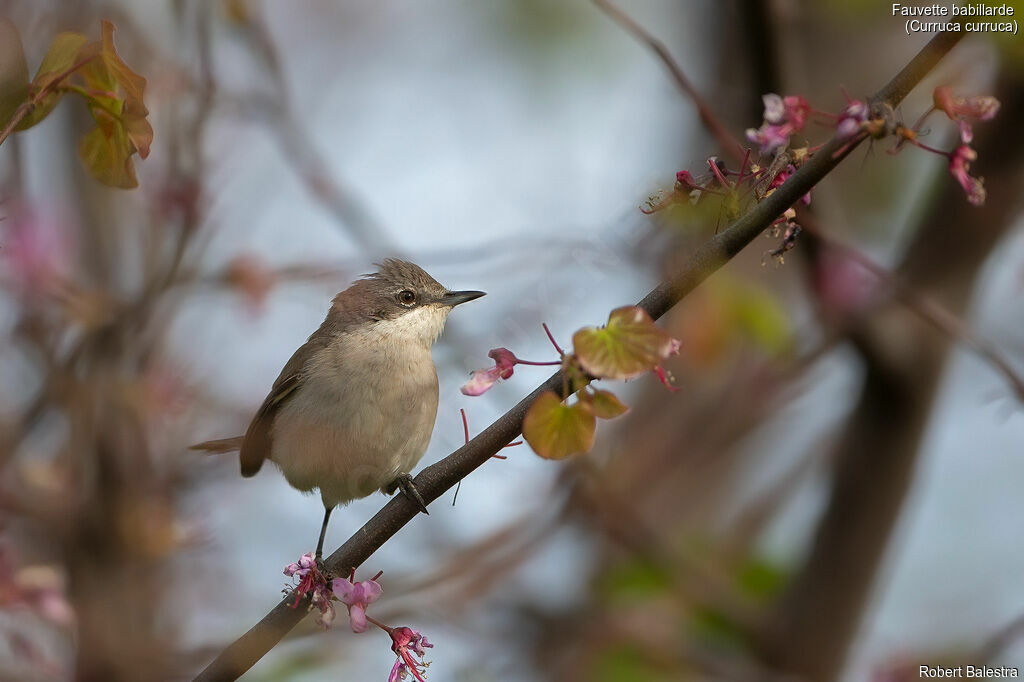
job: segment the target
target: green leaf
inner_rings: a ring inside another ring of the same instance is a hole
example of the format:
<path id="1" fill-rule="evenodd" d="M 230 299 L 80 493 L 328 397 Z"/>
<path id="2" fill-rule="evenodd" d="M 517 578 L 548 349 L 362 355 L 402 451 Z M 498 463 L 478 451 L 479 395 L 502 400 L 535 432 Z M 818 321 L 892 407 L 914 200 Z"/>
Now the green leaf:
<path id="1" fill-rule="evenodd" d="M 79 144 L 79 154 L 87 169 L 94 178 L 103 183 L 111 186 L 128 189 L 138 185 L 131 157 L 135 149 L 124 128 L 119 121 L 102 112 L 93 112 L 98 125 L 83 137 Z"/>
<path id="2" fill-rule="evenodd" d="M 78 33 L 61 33 L 53 41 L 22 101 L 35 101 L 36 105 L 15 129 L 23 130 L 33 126 L 47 116 L 65 91 L 75 92 L 84 99 L 98 125 L 79 142 L 79 154 L 91 175 L 101 182 L 115 187 L 132 188 L 138 185 L 132 158 L 137 152 L 142 159 L 148 156 L 153 137 L 153 130 L 147 119 L 148 111 L 143 101 L 146 80 L 126 65 L 116 50 L 113 40 L 115 28 L 112 22 L 102 20 L 102 41 L 90 42 L 86 36 Z M 4 44 L 20 42 L 2 34 L 11 32 L 0 23 L 0 38 L 6 38 Z M 0 112 L 4 111 L 5 100 L 0 99 Z"/>
<path id="3" fill-rule="evenodd" d="M 80 33 L 66 32 L 56 35 L 31 84 L 33 92 L 37 92 L 51 85 L 58 79 L 66 77 L 69 69 L 98 50 L 98 44 L 88 45 L 88 38 Z M 26 130 L 44 119 L 56 105 L 62 94 L 59 90 L 49 93 L 37 102 L 36 107 L 17 125 L 16 130 Z"/>
<path id="4" fill-rule="evenodd" d="M 102 48 L 100 54 L 101 60 L 107 71 L 107 78 L 101 79 L 101 83 L 109 86 L 115 84 L 120 87 L 124 94 L 122 114 L 124 126 L 128 137 L 137 150 L 142 159 L 148 156 L 153 136 L 152 128 L 146 119 L 149 113 L 143 102 L 146 79 L 128 67 L 117 52 L 113 39 L 115 28 L 111 21 L 102 20 Z M 107 87 L 108 91 L 114 87 Z"/>
<path id="5" fill-rule="evenodd" d="M 523 436 L 537 454 L 547 459 L 561 459 L 573 454 L 584 453 L 590 450 L 593 444 L 596 421 L 594 414 L 578 402 L 572 405 L 564 405 L 558 396 L 552 391 L 547 391 L 539 396 L 530 407 L 523 421 Z"/>
<path id="6" fill-rule="evenodd" d="M 92 45 L 90 50 L 83 50 L 89 42 L 85 35 L 75 32 L 62 32 L 55 37 L 41 63 L 32 84 L 38 89 L 44 87 L 67 72 L 78 63 L 96 52 L 96 47 Z"/>
<path id="7" fill-rule="evenodd" d="M 595 389 L 592 394 L 584 392 L 580 393 L 581 401 L 597 418 L 604 419 L 612 419 L 628 412 L 629 408 L 620 401 L 615 394 L 605 390 Z"/>
<path id="8" fill-rule="evenodd" d="M 22 43 L 17 29 L 13 23 L 0 16 L 0 127 L 4 126 L 11 118 L 20 105 L 27 100 L 29 92 L 28 71 Z"/>
<path id="9" fill-rule="evenodd" d="M 633 378 L 653 369 L 675 351 L 678 343 L 668 334 L 656 326 L 648 314 L 639 306 L 627 306 L 612 311 L 606 326 L 598 328 L 590 327 L 579 330 L 573 336 L 574 351 L 579 362 L 587 372 L 596 377 L 623 380 Z"/>

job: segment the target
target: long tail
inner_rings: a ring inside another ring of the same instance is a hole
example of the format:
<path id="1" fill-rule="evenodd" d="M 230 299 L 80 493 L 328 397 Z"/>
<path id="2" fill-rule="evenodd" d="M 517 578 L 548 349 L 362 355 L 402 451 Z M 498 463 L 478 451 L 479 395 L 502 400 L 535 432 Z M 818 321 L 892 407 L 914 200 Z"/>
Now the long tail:
<path id="1" fill-rule="evenodd" d="M 188 448 L 191 450 L 203 451 L 209 454 L 220 454 L 238 451 L 242 448 L 243 436 L 234 437 L 208 441 L 193 445 Z"/>

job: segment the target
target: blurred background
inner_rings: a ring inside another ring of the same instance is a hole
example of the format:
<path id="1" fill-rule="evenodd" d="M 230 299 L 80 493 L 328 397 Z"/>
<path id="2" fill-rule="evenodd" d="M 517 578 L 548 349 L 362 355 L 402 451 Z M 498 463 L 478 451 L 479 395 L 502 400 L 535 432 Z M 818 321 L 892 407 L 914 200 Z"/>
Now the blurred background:
<path id="1" fill-rule="evenodd" d="M 92 121 L 82 103 L 67 96 L 42 124 L 6 139 L 0 154 L 0 680 L 188 680 L 280 600 L 284 566 L 312 548 L 322 515 L 320 499 L 293 491 L 273 466 L 242 480 L 235 456 L 211 457 L 186 450 L 191 443 L 241 433 L 288 357 L 320 323 L 334 294 L 385 256 L 410 257 L 451 288 L 487 290 L 488 298 L 455 312 L 437 348 L 442 402 L 425 466 L 462 444 L 461 407 L 476 434 L 548 375 L 528 366 L 481 398 L 463 397 L 458 388 L 498 345 L 531 360 L 555 359 L 540 322 L 565 346 L 575 330 L 638 298 L 728 219 L 675 207 L 647 217 L 637 208 L 687 168 L 699 173 L 719 150 L 657 57 L 594 4 L 581 0 L 388 0 L 377 2 L 2 0 L 0 11 L 20 33 L 31 74 L 60 30 L 99 38 L 100 18 L 115 22 L 118 52 L 148 82 L 145 97 L 156 139 L 134 190 L 110 189 L 85 174 L 74 147 Z M 930 106 L 935 85 L 1001 98 L 1000 116 L 977 128 L 975 173 L 986 177 L 988 204 L 970 207 L 940 158 L 911 148 L 891 157 L 888 142 L 861 147 L 813 193 L 805 231 L 783 262 L 766 255 L 780 238 L 762 237 L 674 309 L 663 323 L 684 345 L 669 365 L 678 393 L 647 377 L 614 387 L 632 412 L 600 427 L 593 452 L 561 462 L 542 461 L 523 445 L 484 466 L 401 531 L 358 571 L 362 580 L 382 569 L 384 593 L 370 615 L 429 635 L 432 680 L 917 680 L 917 665 L 1024 665 L 1023 421 L 1013 377 L 1024 370 L 1024 255 L 1019 202 L 1024 157 L 1021 49 L 1016 37 L 967 38 L 905 102 L 899 114 L 911 122 Z M 663 42 L 735 135 L 762 122 L 762 92 L 805 95 L 817 109 L 834 112 L 879 88 L 921 48 L 928 35 L 907 36 L 886 3 L 795 0 L 632 1 L 621 8 Z M 326 633 L 309 618 L 243 678 L 249 680 L 385 680 L 395 658 L 383 633 L 352 634 L 343 619 Z M 386 501 L 375 495 L 334 513 L 327 544 L 335 549 Z M 954 147 L 955 127 L 935 116 L 928 144 Z M 864 267 L 864 256 L 894 273 L 881 278 Z M 832 131 L 811 125 L 806 138 L 821 143 Z"/>

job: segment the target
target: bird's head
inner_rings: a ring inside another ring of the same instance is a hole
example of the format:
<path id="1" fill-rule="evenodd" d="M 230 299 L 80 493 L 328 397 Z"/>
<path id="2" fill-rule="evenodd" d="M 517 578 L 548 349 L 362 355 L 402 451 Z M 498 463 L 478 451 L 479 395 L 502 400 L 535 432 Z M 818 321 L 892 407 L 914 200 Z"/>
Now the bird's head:
<path id="1" fill-rule="evenodd" d="M 345 327 L 366 326 L 374 333 L 398 341 L 412 341 L 429 347 L 439 336 L 449 313 L 455 306 L 486 295 L 480 291 L 452 291 L 440 284 L 423 269 L 411 262 L 395 259 L 387 259 L 378 265 L 378 271 L 364 276 L 334 298 L 332 310 Z"/>

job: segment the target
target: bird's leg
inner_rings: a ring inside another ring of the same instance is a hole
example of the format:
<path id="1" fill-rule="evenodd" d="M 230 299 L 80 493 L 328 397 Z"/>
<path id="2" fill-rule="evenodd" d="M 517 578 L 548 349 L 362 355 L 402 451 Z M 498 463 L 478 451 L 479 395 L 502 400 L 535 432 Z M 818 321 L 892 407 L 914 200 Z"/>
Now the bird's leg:
<path id="1" fill-rule="evenodd" d="M 396 488 L 401 489 L 402 493 L 420 509 L 424 514 L 429 515 L 425 502 L 414 482 L 412 477 L 409 473 L 400 474 L 392 483 L 386 487 L 389 494 L 394 492 Z"/>
<path id="2" fill-rule="evenodd" d="M 325 568 L 322 557 L 323 546 L 330 516 L 333 510 L 333 507 L 325 507 L 325 512 L 315 555 L 315 559 L 319 570 L 323 573 L 325 572 Z"/>

